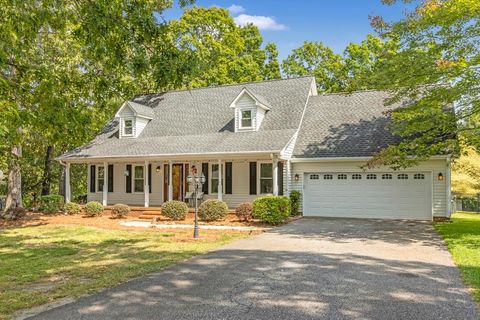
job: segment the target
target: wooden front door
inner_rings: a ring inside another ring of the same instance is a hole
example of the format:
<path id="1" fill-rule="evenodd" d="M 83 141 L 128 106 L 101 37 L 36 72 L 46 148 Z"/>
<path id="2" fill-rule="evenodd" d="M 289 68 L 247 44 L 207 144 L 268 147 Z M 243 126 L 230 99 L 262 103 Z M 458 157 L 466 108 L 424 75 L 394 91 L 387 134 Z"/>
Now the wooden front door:
<path id="1" fill-rule="evenodd" d="M 177 163 L 172 165 L 172 183 L 173 195 L 172 200 L 176 200 L 183 201 L 185 194 L 187 186 L 186 179 L 189 165 L 181 163 L 179 164 Z M 165 163 L 164 168 L 164 201 L 168 201 L 168 189 L 169 169 L 169 165 Z"/>

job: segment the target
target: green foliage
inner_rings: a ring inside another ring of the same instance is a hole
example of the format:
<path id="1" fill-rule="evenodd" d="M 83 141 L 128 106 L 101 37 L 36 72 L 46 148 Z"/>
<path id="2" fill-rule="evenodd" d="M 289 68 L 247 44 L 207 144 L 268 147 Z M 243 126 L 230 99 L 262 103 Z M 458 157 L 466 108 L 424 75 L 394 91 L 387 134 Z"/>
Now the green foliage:
<path id="1" fill-rule="evenodd" d="M 129 215 L 131 210 L 129 206 L 124 204 L 116 204 L 112 207 L 111 212 L 111 213 L 114 218 L 124 218 Z"/>
<path id="2" fill-rule="evenodd" d="M 168 201 L 163 203 L 161 207 L 161 211 L 162 215 L 169 218 L 173 220 L 185 220 L 188 212 L 188 207 L 185 202 L 174 200 L 170 201 Z"/>
<path id="3" fill-rule="evenodd" d="M 212 221 L 221 220 L 225 218 L 228 213 L 228 207 L 226 203 L 220 200 L 216 199 L 208 199 L 199 206 L 198 215 L 201 221 Z"/>
<path id="4" fill-rule="evenodd" d="M 290 202 L 288 198 L 283 196 L 264 196 L 256 199 L 253 203 L 253 217 L 274 225 L 279 224 L 283 222 L 289 217 L 290 213 Z"/>
<path id="5" fill-rule="evenodd" d="M 464 196 L 472 196 L 480 193 L 480 154 L 473 148 L 464 146 L 464 150 L 461 156 L 452 163 L 452 192 L 457 195 Z"/>
<path id="6" fill-rule="evenodd" d="M 84 209 L 85 211 L 85 215 L 92 217 L 101 215 L 103 212 L 104 208 L 102 204 L 98 202 L 95 201 L 91 201 L 86 204 Z"/>
<path id="7" fill-rule="evenodd" d="M 66 214 L 73 215 L 80 214 L 82 211 L 82 207 L 78 204 L 73 202 L 69 202 L 64 205 L 63 209 Z"/>
<path id="8" fill-rule="evenodd" d="M 399 21 L 391 23 L 386 22 L 380 17 L 372 17 L 372 24 L 383 37 L 396 40 L 400 45 L 398 54 L 390 54 L 377 65 L 371 75 L 363 80 L 382 90 L 390 90 L 393 96 L 386 104 L 408 101 L 408 106 L 394 111 L 392 115 L 393 120 L 392 129 L 394 133 L 405 139 L 400 144 L 391 146 L 377 155 L 371 164 L 384 164 L 399 168 L 411 166 L 434 155 L 449 153 L 457 156 L 460 150 L 459 139 L 463 139 L 465 144 L 476 148 L 480 147 L 480 102 L 478 98 L 480 83 L 480 23 L 478 23 L 480 8 L 480 2 L 475 0 L 452 0 L 448 1 L 430 0 L 419 3 L 418 7 Z M 451 109 L 455 103 L 455 114 Z"/>
<path id="9" fill-rule="evenodd" d="M 301 202 L 301 192 L 297 190 L 292 190 L 290 193 L 289 197 L 290 201 L 290 209 L 291 215 L 295 216 L 299 214 L 299 209 Z"/>
<path id="10" fill-rule="evenodd" d="M 49 195 L 40 197 L 40 205 L 39 210 L 44 213 L 57 213 L 61 211 L 63 209 L 64 205 L 64 197 L 60 195 L 56 195 L 52 194 L 53 195 Z"/>
<path id="11" fill-rule="evenodd" d="M 248 221 L 252 218 L 252 214 L 253 208 L 252 204 L 248 202 L 240 204 L 235 210 L 235 213 L 239 219 L 244 221 Z"/>

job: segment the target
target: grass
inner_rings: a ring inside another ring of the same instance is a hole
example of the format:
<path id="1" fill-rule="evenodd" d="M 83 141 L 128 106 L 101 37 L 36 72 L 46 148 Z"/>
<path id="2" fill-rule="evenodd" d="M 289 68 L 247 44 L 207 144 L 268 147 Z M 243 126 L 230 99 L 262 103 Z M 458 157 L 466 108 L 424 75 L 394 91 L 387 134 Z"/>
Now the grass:
<path id="1" fill-rule="evenodd" d="M 131 278 L 149 273 L 210 250 L 235 239 L 248 236 L 244 233 L 232 232 L 211 232 L 203 231 L 204 239 L 195 241 L 191 239 L 191 230 L 171 233 L 136 231 L 107 230 L 82 226 L 65 226 L 46 225 L 42 226 L 0 229 L 0 319 L 7 319 L 17 310 L 31 307 L 49 302 L 62 297 L 75 297 L 117 284 Z"/>
<path id="2" fill-rule="evenodd" d="M 436 223 L 435 228 L 443 237 L 450 251 L 457 266 L 460 268 L 463 279 L 472 289 L 475 300 L 480 304 L 480 214 L 465 212 L 458 212 L 453 215 L 451 223 Z"/>

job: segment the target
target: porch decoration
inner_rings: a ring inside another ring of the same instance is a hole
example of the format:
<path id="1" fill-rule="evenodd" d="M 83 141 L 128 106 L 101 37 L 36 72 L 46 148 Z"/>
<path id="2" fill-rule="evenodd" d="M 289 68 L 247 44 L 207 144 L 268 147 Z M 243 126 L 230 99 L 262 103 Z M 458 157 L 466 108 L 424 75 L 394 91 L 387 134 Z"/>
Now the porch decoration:
<path id="1" fill-rule="evenodd" d="M 195 167 L 194 165 L 192 168 L 192 173 L 187 176 L 187 182 L 192 186 L 194 198 L 195 206 L 194 232 L 194 238 L 199 238 L 198 215 L 198 195 L 200 190 L 201 192 L 203 184 L 207 181 L 206 180 L 205 176 L 202 172 L 199 176 Z"/>

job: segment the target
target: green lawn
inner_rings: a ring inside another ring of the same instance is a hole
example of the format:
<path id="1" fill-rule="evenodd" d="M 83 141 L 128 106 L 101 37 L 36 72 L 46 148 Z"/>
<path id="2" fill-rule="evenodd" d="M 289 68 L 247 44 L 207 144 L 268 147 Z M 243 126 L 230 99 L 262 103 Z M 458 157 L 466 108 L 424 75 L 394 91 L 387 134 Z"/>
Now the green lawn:
<path id="1" fill-rule="evenodd" d="M 477 302 L 480 302 L 480 214 L 465 212 L 458 212 L 453 215 L 452 219 L 453 223 L 436 223 L 435 227 L 445 240 L 456 264 L 460 269 L 464 280 L 473 290 L 473 294 Z"/>
<path id="2" fill-rule="evenodd" d="M 193 241 L 191 237 L 191 230 L 173 233 L 108 230 L 79 226 L 62 226 L 47 225 L 43 226 L 6 229 L 0 229 L 0 319 L 7 319 L 17 310 L 43 304 L 61 297 L 74 297 L 122 282 L 130 278 L 152 272 L 193 256 L 207 251 L 235 239 L 248 236 L 244 233 L 224 232 L 225 233 L 203 231 L 204 239 Z"/>

